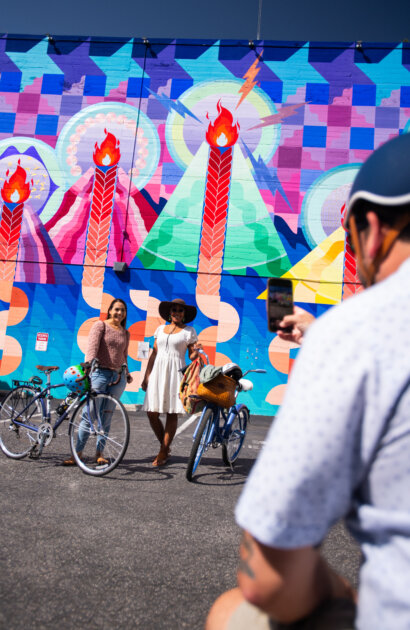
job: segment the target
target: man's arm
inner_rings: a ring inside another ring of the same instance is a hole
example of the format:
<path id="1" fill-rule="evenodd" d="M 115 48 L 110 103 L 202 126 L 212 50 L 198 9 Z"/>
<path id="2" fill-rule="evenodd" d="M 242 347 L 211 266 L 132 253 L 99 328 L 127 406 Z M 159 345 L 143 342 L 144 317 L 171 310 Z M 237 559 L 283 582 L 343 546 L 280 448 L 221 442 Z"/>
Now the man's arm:
<path id="1" fill-rule="evenodd" d="M 265 611 L 272 619 L 285 623 L 291 623 L 308 615 L 323 602 L 328 599 L 341 598 L 355 599 L 355 592 L 348 582 L 336 574 L 313 546 L 290 550 L 273 548 L 260 544 L 245 530 L 240 549 L 240 562 L 238 570 L 238 583 L 244 597 L 247 601 Z"/>

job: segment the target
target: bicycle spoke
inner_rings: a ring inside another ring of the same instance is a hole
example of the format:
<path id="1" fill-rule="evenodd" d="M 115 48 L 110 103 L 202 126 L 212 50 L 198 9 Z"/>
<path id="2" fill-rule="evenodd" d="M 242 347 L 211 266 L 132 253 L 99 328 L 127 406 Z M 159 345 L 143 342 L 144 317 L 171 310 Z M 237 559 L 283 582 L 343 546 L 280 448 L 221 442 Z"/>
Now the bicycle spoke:
<path id="1" fill-rule="evenodd" d="M 72 453 L 78 465 L 85 473 L 98 476 L 106 474 L 115 468 L 120 462 L 125 454 L 129 439 L 129 422 L 126 410 L 118 400 L 106 394 L 98 394 L 88 396 L 77 409 L 70 424 L 70 444 Z"/>
<path id="2" fill-rule="evenodd" d="M 39 400 L 32 400 L 37 392 L 34 387 L 28 386 L 19 386 L 10 392 L 4 401 L 0 409 L 0 446 L 3 452 L 10 458 L 19 459 L 27 455 L 30 451 L 37 441 L 37 432 L 38 428 L 43 421 L 42 405 Z"/>

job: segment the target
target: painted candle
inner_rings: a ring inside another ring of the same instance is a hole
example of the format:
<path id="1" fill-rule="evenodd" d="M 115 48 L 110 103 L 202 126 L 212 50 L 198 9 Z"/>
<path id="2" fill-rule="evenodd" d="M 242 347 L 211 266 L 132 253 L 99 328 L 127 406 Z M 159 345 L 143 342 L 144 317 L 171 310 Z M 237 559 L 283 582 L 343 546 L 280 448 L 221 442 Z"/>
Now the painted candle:
<path id="1" fill-rule="evenodd" d="M 20 159 L 19 161 L 16 170 L 4 184 L 1 190 L 1 195 L 3 202 L 2 213 L 0 223 L 0 287 L 1 299 L 6 302 L 10 302 L 11 294 L 15 273 L 17 261 L 17 256 L 25 201 L 29 198 L 33 182 L 28 182 L 26 170 L 20 166 Z M 9 172 L 7 169 L 6 178 L 8 177 Z"/>
<path id="2" fill-rule="evenodd" d="M 1 195 L 3 202 L 0 224 L 0 299 L 8 305 L 2 312 L 0 319 L 0 375 L 8 374 L 18 366 L 20 360 L 19 358 L 16 365 L 7 366 L 4 361 L 4 356 L 6 340 L 6 333 L 9 320 L 10 307 L 16 268 L 19 243 L 25 202 L 29 198 L 33 181 L 28 182 L 26 170 L 20 166 L 20 159 L 15 172 L 7 179 L 10 171 L 6 170 L 6 180 L 1 190 Z"/>
<path id="3" fill-rule="evenodd" d="M 210 123 L 206 135 L 206 140 L 210 146 L 207 171 L 205 195 L 200 238 L 197 285 L 196 290 L 197 295 L 219 296 L 226 232 L 232 168 L 233 147 L 238 138 L 239 124 L 233 124 L 233 116 L 226 108 L 222 107 L 219 100 L 217 107 L 219 114 L 214 123 Z"/>
<path id="4" fill-rule="evenodd" d="M 88 303 L 96 308 L 100 308 L 104 277 L 109 241 L 112 214 L 117 178 L 118 164 L 120 157 L 119 142 L 114 135 L 105 131 L 106 137 L 99 147 L 96 142 L 93 157 L 95 165 L 95 171 L 89 221 L 88 225 L 85 252 L 82 284 L 84 297 Z"/>

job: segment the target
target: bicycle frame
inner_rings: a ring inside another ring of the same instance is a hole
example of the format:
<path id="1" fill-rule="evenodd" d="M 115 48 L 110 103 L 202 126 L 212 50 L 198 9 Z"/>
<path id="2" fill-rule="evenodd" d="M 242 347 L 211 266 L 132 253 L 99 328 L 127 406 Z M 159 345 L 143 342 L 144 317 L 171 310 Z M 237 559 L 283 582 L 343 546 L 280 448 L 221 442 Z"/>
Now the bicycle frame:
<path id="1" fill-rule="evenodd" d="M 212 409 L 213 413 L 212 425 L 206 440 L 206 447 L 213 443 L 218 444 L 223 444 L 225 440 L 229 437 L 231 427 L 236 416 L 237 416 L 241 409 L 245 408 L 249 411 L 245 404 L 237 403 L 230 407 L 227 412 L 216 404 L 215 403 L 207 402 L 200 416 L 193 435 L 193 441 L 195 438 L 202 419 L 205 413 L 208 409 Z M 221 416 L 223 420 L 223 424 L 221 427 Z"/>
<path id="2" fill-rule="evenodd" d="M 44 421 L 50 423 L 51 413 L 50 401 L 52 397 L 50 393 L 52 389 L 56 389 L 61 387 L 65 387 L 64 383 L 52 385 L 50 381 L 50 373 L 47 373 L 47 384 L 42 388 L 37 387 L 28 382 L 26 387 L 34 387 L 38 392 L 17 416 L 11 420 L 18 426 L 22 426 L 38 433 L 38 428 L 31 425 L 26 422 L 20 421 L 17 419 L 22 416 L 33 403 L 40 401 L 42 409 L 42 417 Z M 94 392 L 90 391 L 84 394 L 73 401 L 61 415 L 57 419 L 52 427 L 54 436 L 57 429 L 71 412 L 73 408 L 77 406 L 87 397 L 89 402 Z M 92 432 L 93 428 L 89 410 L 89 404 L 87 404 L 87 418 Z M 95 367 L 98 367 L 98 363 L 94 360 L 91 365 L 91 373 Z M 111 384 L 115 384 L 121 377 L 122 372 L 125 366 L 123 365 L 119 373 L 118 379 Z M 20 385 L 24 386 L 25 382 Z"/>
<path id="3" fill-rule="evenodd" d="M 50 422 L 51 416 L 50 401 L 51 399 L 50 390 L 65 386 L 65 384 L 60 384 L 54 385 L 48 384 L 39 391 L 36 395 L 32 397 L 28 403 L 18 415 L 12 418 L 12 422 L 18 426 L 26 428 L 38 434 L 38 427 L 32 425 L 19 419 L 36 401 L 40 402 L 42 409 L 42 417 L 45 422 Z M 68 407 L 56 420 L 52 428 L 54 438 L 58 428 L 66 418 L 70 415 L 72 410 L 76 407 L 87 397 L 88 403 L 86 406 L 87 414 L 87 419 L 92 430 L 93 431 L 89 408 L 89 402 L 92 397 L 92 392 L 88 392 L 73 401 Z"/>

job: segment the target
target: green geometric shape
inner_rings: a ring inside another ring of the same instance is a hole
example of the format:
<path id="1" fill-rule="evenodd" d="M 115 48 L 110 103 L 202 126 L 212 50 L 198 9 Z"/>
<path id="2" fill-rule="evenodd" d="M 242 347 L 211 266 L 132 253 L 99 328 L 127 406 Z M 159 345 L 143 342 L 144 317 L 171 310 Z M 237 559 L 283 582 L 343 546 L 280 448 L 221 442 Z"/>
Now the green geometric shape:
<path id="1" fill-rule="evenodd" d="M 234 146 L 232 174 L 223 266 L 223 270 L 234 275 L 246 275 L 246 268 L 251 267 L 261 276 L 281 275 L 291 267 L 288 257 L 240 148 Z M 137 255 L 145 268 L 167 270 L 173 269 L 176 262 L 184 265 L 187 270 L 195 272 L 197 268 L 209 148 L 204 141 L 156 222 L 144 241 Z"/>

